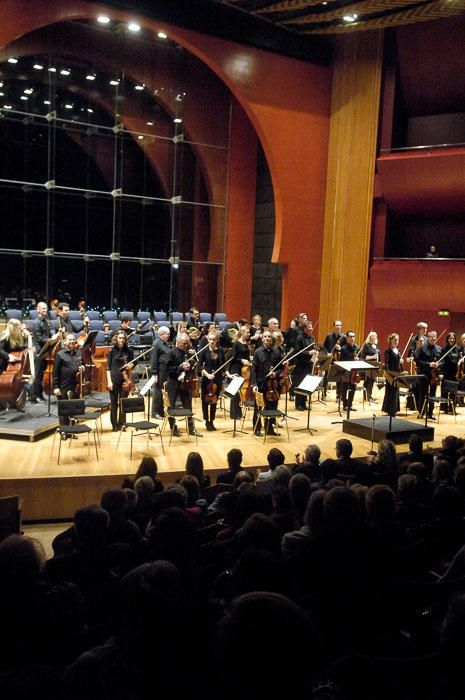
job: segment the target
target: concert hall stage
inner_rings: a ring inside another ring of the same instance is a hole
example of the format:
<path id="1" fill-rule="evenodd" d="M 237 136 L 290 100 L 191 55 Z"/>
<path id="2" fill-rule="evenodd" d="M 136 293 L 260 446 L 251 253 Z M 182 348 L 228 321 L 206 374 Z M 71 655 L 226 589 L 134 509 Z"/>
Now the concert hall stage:
<path id="1" fill-rule="evenodd" d="M 393 417 L 391 424 L 389 416 L 373 416 L 359 419 L 345 419 L 343 422 L 343 432 L 367 440 L 372 440 L 376 443 L 383 439 L 388 439 L 397 444 L 408 444 L 411 434 L 416 434 L 420 436 L 424 442 L 434 440 L 434 429 L 430 422 L 426 428 L 424 422 L 402 419 Z"/>
<path id="2" fill-rule="evenodd" d="M 57 441 L 52 455 L 53 437 L 57 423 L 56 415 L 49 417 L 46 424 L 47 404 L 30 405 L 26 404 L 26 416 L 34 423 L 32 430 L 43 438 L 31 441 L 27 435 L 19 439 L 5 438 L 8 423 L 6 417 L 1 417 L 0 496 L 19 495 L 23 500 L 23 519 L 27 521 L 60 520 L 71 518 L 78 506 L 98 502 L 103 491 L 110 487 L 120 487 L 125 475 L 133 475 L 146 449 L 145 437 L 135 438 L 133 460 L 129 458 L 130 431 L 123 433 L 118 447 L 118 434 L 111 431 L 108 411 L 103 414 L 103 432 L 101 436 L 98 462 L 92 449 L 88 458 L 86 437 L 68 441 L 62 445 L 60 465 L 57 465 Z M 228 404 L 225 411 L 218 407 L 215 432 L 207 432 L 201 417 L 200 400 L 196 399 L 193 406 L 198 428 L 203 436 L 196 441 L 185 434 L 184 426 L 180 425 L 181 438 L 174 438 L 170 447 L 168 428 L 163 433 L 165 454 L 162 453 L 159 438 L 150 442 L 148 451 L 157 461 L 160 477 L 166 484 L 182 476 L 187 455 L 192 451 L 198 451 L 202 456 L 206 470 L 214 484 L 219 472 L 225 469 L 227 452 L 233 447 L 243 450 L 243 467 L 253 471 L 266 464 L 269 448 L 276 447 L 282 450 L 287 464 L 295 464 L 295 453 L 303 453 L 308 444 L 315 443 L 320 446 L 323 458 L 335 458 L 335 444 L 338 438 L 348 436 L 343 425 L 332 423 L 336 406 L 334 392 L 330 392 L 325 404 L 316 401 L 312 404 L 310 432 L 306 430 L 307 413 L 295 411 L 293 402 L 288 401 L 290 443 L 285 428 L 280 428 L 280 437 L 269 437 L 266 442 L 252 434 L 252 411 L 248 414 L 244 429 L 246 433 L 238 433 L 232 438 L 232 422 L 229 417 Z M 416 414 L 410 418 L 400 421 L 409 432 L 421 432 L 425 440 L 425 446 L 438 447 L 443 437 L 450 434 L 461 435 L 463 431 L 463 416 L 442 415 L 439 423 L 425 435 L 422 431 L 423 425 L 416 420 Z M 371 417 L 374 411 L 379 409 L 382 393 L 378 392 L 376 408 L 360 401 L 355 404 L 359 418 L 351 424 L 366 423 L 367 429 L 350 435 L 354 448 L 353 457 L 363 457 L 371 447 Z M 5 415 L 13 425 L 21 426 L 21 420 L 10 411 Z M 386 427 L 388 419 L 380 415 L 375 420 L 376 428 Z M 375 444 L 385 434 L 375 432 Z M 52 412 L 56 413 L 56 406 L 52 405 Z M 279 406 L 284 410 L 284 400 Z"/>

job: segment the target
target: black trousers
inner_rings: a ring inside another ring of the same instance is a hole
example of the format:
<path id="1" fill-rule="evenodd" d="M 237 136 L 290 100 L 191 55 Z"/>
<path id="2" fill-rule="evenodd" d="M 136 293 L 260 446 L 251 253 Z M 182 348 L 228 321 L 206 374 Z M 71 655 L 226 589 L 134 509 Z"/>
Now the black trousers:
<path id="1" fill-rule="evenodd" d="M 208 387 L 210 383 L 209 380 L 204 381 L 203 377 L 201 385 L 201 392 L 202 410 L 203 418 L 205 422 L 213 422 L 215 418 L 217 406 L 217 402 L 211 403 L 206 402 L 207 391 Z M 216 391 L 215 393 L 217 400 L 221 392 L 222 386 L 221 383 L 216 384 Z"/>
<path id="2" fill-rule="evenodd" d="M 192 409 L 192 397 L 189 390 L 183 390 L 183 384 L 174 379 L 169 378 L 167 382 L 167 390 L 171 408 L 175 408 L 177 400 L 179 399 L 184 409 Z M 189 430 L 191 433 L 194 429 L 194 423 L 192 418 L 188 418 L 188 424 Z M 169 418 L 169 424 L 172 429 L 175 424 L 174 418 Z"/>
<path id="3" fill-rule="evenodd" d="M 123 391 L 122 384 L 113 383 L 113 390 L 109 392 L 110 398 L 110 416 L 112 427 L 115 429 L 120 429 L 125 424 L 126 416 L 121 407 L 121 399 L 128 397 L 128 392 Z"/>

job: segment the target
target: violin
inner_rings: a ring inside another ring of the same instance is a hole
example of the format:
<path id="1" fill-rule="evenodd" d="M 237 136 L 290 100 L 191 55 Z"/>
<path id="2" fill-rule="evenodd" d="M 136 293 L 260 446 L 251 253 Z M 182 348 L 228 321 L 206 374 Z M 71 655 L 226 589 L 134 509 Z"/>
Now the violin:
<path id="1" fill-rule="evenodd" d="M 122 371 L 122 375 L 123 379 L 122 387 L 123 391 L 127 393 L 131 393 L 135 389 L 135 385 L 132 379 L 132 369 L 127 369 Z"/>
<path id="2" fill-rule="evenodd" d="M 278 401 L 280 396 L 279 388 L 279 384 L 277 379 L 273 377 L 269 377 L 266 381 L 265 397 L 267 401 L 272 402 Z"/>
<path id="3" fill-rule="evenodd" d="M 279 376 L 279 381 L 278 379 L 280 390 L 280 394 L 286 394 L 290 387 L 289 367 L 288 363 L 284 364 Z"/>
<path id="4" fill-rule="evenodd" d="M 461 382 L 463 380 L 464 374 L 464 364 L 465 356 L 461 356 L 463 357 L 459 359 L 457 366 L 456 379 L 457 382 Z"/>

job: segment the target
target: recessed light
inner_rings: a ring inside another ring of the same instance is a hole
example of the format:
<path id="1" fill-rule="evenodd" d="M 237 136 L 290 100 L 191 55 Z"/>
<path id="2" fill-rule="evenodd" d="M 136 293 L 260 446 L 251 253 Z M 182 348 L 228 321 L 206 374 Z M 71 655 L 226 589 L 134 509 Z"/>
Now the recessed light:
<path id="1" fill-rule="evenodd" d="M 162 31 L 160 31 L 157 33 L 157 37 L 161 39 L 167 39 L 168 37 L 166 33 Z"/>
<path id="2" fill-rule="evenodd" d="M 177 117 L 173 119 L 173 122 L 176 124 L 181 124 L 182 122 L 182 118 Z"/>
<path id="3" fill-rule="evenodd" d="M 145 123 L 149 126 L 153 126 L 154 124 L 154 122 L 152 121 L 148 121 Z"/>
<path id="4" fill-rule="evenodd" d="M 14 64 L 18 63 L 18 59 L 13 57 L 9 57 L 8 60 L 9 63 Z"/>
<path id="5" fill-rule="evenodd" d="M 94 110 L 91 108 L 87 108 L 87 112 L 89 113 L 93 113 Z"/>
<path id="6" fill-rule="evenodd" d="M 50 100 L 45 100 L 44 99 L 43 104 L 48 105 L 52 104 L 51 103 Z"/>
<path id="7" fill-rule="evenodd" d="M 26 101 L 29 99 L 26 95 L 22 95 L 20 98 L 21 100 Z"/>
<path id="8" fill-rule="evenodd" d="M 101 24 L 105 25 L 110 23 L 110 21 L 111 21 L 109 17 L 105 15 L 100 15 L 97 17 L 97 21 Z"/>
<path id="9" fill-rule="evenodd" d="M 33 68 L 36 70 L 43 70 L 43 65 L 42 65 L 38 63 L 37 63 L 33 65 Z"/>
<path id="10" fill-rule="evenodd" d="M 144 138 L 144 136 L 139 134 L 137 138 L 139 139 L 137 140 L 143 140 Z"/>
<path id="11" fill-rule="evenodd" d="M 343 16 L 343 20 L 346 22 L 350 23 L 355 22 L 358 16 L 356 13 L 352 13 L 354 14 L 347 14 Z"/>
<path id="12" fill-rule="evenodd" d="M 141 28 L 139 24 L 135 22 L 129 22 L 127 26 L 128 30 L 132 32 L 139 32 Z"/>
<path id="13" fill-rule="evenodd" d="M 0 97 L 5 95 L 4 94 L 3 92 L 0 92 Z"/>
<path id="14" fill-rule="evenodd" d="M 4 105 L 4 109 L 9 110 L 13 109 L 12 108 L 12 105 L 6 104 Z"/>
<path id="15" fill-rule="evenodd" d="M 69 103 L 66 103 L 64 106 L 66 107 L 64 108 L 70 110 L 73 109 L 73 105 Z"/>
<path id="16" fill-rule="evenodd" d="M 61 69 L 60 72 L 61 75 L 68 76 L 70 75 L 70 70 L 68 69 Z"/>
<path id="17" fill-rule="evenodd" d="M 50 72 L 55 73 L 57 69 L 54 67 L 49 67 L 48 70 Z"/>
<path id="18" fill-rule="evenodd" d="M 91 73 L 90 73 L 86 75 L 86 80 L 93 81 L 96 79 L 96 75 Z"/>
<path id="19" fill-rule="evenodd" d="M 24 93 L 27 95 L 29 95 L 33 93 L 33 89 L 32 88 L 28 88 L 24 90 Z"/>
<path id="20" fill-rule="evenodd" d="M 142 91 L 144 90 L 145 86 L 145 84 L 138 84 L 140 85 L 135 85 L 135 90 Z"/>
<path id="21" fill-rule="evenodd" d="M 119 84 L 119 80 L 113 79 L 109 81 L 109 84 L 113 86 L 118 86 Z"/>

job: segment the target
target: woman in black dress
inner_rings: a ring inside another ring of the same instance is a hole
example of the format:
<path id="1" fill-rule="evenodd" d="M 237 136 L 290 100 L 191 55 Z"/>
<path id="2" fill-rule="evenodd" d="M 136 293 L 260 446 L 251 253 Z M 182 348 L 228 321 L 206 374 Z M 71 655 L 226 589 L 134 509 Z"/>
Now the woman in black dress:
<path id="1" fill-rule="evenodd" d="M 388 337 L 389 347 L 385 350 L 384 357 L 384 362 L 385 370 L 392 372 L 401 372 L 403 361 L 398 347 L 399 341 L 399 335 L 396 333 L 391 333 Z M 385 394 L 382 407 L 382 411 L 393 417 L 400 409 L 399 394 L 397 383 L 393 384 L 386 380 L 385 390 Z"/>
<path id="2" fill-rule="evenodd" d="M 123 331 L 119 331 L 113 335 L 112 340 L 113 346 L 109 352 L 107 364 L 107 382 L 110 395 L 110 402 L 111 404 L 110 415 L 113 432 L 120 430 L 125 425 L 125 415 L 122 411 L 121 406 L 121 399 L 127 397 L 129 393 L 126 386 L 124 388 L 125 377 L 122 370 L 123 366 L 127 365 L 127 371 L 130 373 L 134 366 L 133 360 L 134 356 L 132 348 L 128 345 L 127 334 Z"/>

